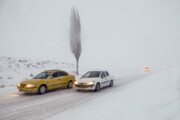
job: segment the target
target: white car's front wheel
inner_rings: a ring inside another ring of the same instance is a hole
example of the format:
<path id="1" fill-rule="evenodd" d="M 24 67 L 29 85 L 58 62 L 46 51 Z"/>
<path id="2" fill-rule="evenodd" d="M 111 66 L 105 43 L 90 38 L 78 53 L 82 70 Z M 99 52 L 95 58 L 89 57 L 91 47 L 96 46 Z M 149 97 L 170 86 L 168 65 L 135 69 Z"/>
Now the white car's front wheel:
<path id="1" fill-rule="evenodd" d="M 100 91 L 100 85 L 101 84 L 97 83 L 95 89 L 96 92 Z"/>
<path id="2" fill-rule="evenodd" d="M 111 80 L 109 86 L 110 87 L 114 86 L 113 85 L 113 80 Z"/>

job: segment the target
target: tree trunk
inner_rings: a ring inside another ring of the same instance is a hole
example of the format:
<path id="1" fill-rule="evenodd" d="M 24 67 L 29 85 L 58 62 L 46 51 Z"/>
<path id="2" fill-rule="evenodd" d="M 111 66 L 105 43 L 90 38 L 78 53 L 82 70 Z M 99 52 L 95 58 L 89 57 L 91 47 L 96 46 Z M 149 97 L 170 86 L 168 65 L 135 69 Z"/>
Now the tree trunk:
<path id="1" fill-rule="evenodd" d="M 78 68 L 78 59 L 76 62 L 76 74 L 79 75 Z"/>

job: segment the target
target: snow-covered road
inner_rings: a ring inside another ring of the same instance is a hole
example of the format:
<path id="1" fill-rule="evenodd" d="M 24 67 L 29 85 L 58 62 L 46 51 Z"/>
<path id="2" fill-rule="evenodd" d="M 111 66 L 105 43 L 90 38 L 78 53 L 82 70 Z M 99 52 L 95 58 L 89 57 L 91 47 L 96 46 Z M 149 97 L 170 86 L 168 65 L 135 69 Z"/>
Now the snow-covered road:
<path id="1" fill-rule="evenodd" d="M 165 70 L 161 71 L 146 73 L 140 73 L 122 76 L 116 79 L 114 87 L 102 89 L 100 92 L 92 92 L 82 91 L 78 92 L 74 89 L 60 89 L 51 91 L 46 94 L 42 95 L 28 95 L 20 93 L 13 91 L 14 89 L 8 91 L 8 94 L 1 92 L 0 107 L 0 120 L 11 120 L 18 119 L 16 120 L 27 119 L 54 119 L 61 118 L 64 120 L 71 120 L 69 119 L 78 120 L 82 120 L 86 117 L 88 119 L 100 119 L 104 120 L 117 119 L 123 118 L 122 119 L 130 120 L 134 119 L 139 120 L 149 119 L 149 120 L 180 119 L 180 108 L 179 95 L 176 84 L 176 80 L 169 81 L 169 77 L 165 75 L 169 72 Z M 6 88 L 1 90 L 6 90 Z"/>

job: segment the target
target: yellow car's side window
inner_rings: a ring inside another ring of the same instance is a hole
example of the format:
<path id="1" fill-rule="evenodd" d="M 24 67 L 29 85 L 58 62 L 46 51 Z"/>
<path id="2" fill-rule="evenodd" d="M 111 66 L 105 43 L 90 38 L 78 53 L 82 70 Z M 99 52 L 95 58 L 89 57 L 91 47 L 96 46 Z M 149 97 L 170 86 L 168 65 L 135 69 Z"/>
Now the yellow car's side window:
<path id="1" fill-rule="evenodd" d="M 58 72 L 54 72 L 52 75 L 53 79 L 54 78 L 60 77 L 59 76 Z"/>
<path id="2" fill-rule="evenodd" d="M 59 74 L 60 77 L 64 76 L 68 76 L 68 74 L 66 72 L 62 71 L 60 71 Z"/>

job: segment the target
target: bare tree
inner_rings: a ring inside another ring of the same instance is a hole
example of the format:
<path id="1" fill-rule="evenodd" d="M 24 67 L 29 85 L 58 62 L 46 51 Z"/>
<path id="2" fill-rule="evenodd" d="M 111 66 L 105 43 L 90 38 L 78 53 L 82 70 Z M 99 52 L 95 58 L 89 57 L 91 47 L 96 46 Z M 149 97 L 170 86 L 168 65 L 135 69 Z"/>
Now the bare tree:
<path id="1" fill-rule="evenodd" d="M 75 57 L 76 61 L 76 74 L 80 74 L 78 72 L 78 64 L 80 56 L 82 51 L 81 44 L 81 28 L 80 19 L 78 11 L 74 8 L 72 8 L 71 12 L 70 23 L 71 21 L 70 28 L 70 47 L 72 52 Z"/>

